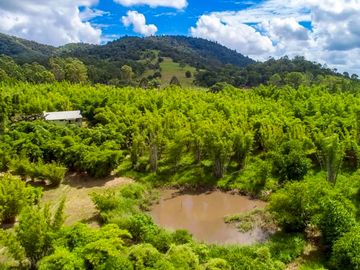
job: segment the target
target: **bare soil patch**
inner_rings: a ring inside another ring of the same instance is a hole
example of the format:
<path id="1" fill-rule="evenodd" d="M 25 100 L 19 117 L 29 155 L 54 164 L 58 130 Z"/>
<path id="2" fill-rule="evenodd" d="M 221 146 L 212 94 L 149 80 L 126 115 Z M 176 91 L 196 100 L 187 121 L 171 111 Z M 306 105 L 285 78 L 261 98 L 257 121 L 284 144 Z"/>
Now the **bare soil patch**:
<path id="1" fill-rule="evenodd" d="M 88 223 L 93 226 L 98 226 L 97 218 L 98 212 L 90 197 L 91 192 L 99 192 L 126 184 L 133 183 L 132 179 L 124 177 L 118 177 L 112 176 L 100 179 L 95 179 L 86 175 L 76 174 L 72 174 L 67 176 L 63 184 L 61 184 L 57 189 L 49 189 L 44 192 L 43 203 L 50 203 L 52 209 L 56 209 L 63 197 L 66 197 L 65 213 L 66 217 L 65 225 L 71 225 L 77 222 L 82 221 Z"/>

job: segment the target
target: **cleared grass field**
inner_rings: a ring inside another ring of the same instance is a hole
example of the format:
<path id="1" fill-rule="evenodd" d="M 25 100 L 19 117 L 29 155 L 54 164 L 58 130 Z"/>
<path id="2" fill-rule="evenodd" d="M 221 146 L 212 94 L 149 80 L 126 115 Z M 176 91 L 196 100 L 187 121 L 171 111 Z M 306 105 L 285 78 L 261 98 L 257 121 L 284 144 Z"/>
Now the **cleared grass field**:
<path id="1" fill-rule="evenodd" d="M 161 63 L 160 63 L 162 78 L 161 77 L 162 85 L 163 86 L 165 86 L 169 85 L 170 81 L 173 76 L 176 76 L 180 82 L 182 86 L 192 86 L 194 78 L 193 77 L 196 71 L 196 69 L 188 65 L 184 66 L 186 67 L 181 67 L 179 63 L 173 62 L 172 58 L 164 58 L 163 62 Z M 190 78 L 186 78 L 185 73 L 187 72 L 185 71 L 190 71 L 192 75 L 192 77 Z"/>

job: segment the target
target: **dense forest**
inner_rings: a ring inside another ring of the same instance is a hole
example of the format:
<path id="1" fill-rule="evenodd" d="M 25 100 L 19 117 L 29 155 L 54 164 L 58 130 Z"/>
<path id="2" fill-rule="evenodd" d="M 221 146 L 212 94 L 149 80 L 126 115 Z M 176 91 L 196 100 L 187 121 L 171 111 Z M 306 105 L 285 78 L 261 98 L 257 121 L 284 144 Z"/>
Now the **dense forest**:
<path id="1" fill-rule="evenodd" d="M 58 48 L 1 34 L 0 35 L 0 52 L 2 56 L 0 70 L 0 81 L 6 74 L 10 77 L 32 82 L 47 82 L 51 80 L 64 81 L 82 81 L 120 86 L 139 86 L 143 88 L 170 85 L 171 81 L 186 85 L 220 88 L 225 83 L 238 87 L 251 87 L 263 84 L 285 85 L 289 82 L 296 85 L 319 83 L 324 77 L 329 75 L 348 80 L 357 80 L 357 74 L 350 75 L 346 72 L 341 74 L 320 64 L 308 61 L 302 57 L 274 59 L 270 59 L 264 62 L 257 62 L 237 52 L 215 43 L 203 39 L 180 36 L 168 36 L 141 38 L 131 37 L 125 37 L 104 45 L 70 44 Z M 54 74 L 55 78 L 49 78 L 45 74 L 35 79 L 15 74 L 9 69 L 9 64 L 13 68 L 15 64 L 24 68 L 31 66 L 37 74 L 41 73 L 40 69 L 49 71 Z M 76 67 L 71 63 L 71 73 L 83 73 L 85 68 L 87 77 L 75 78 L 67 78 L 61 73 L 65 73 L 66 65 L 76 59 Z M 14 63 L 8 64 L 10 60 L 4 56 L 11 57 Z"/>
<path id="2" fill-rule="evenodd" d="M 316 259 L 303 265 L 301 269 L 358 269 L 359 263 L 360 237 L 358 222 L 360 184 L 359 169 L 360 161 L 359 138 L 360 127 L 359 86 L 358 81 L 330 75 L 316 74 L 323 80 L 313 81 L 289 79 L 248 89 L 240 89 L 226 84 L 209 89 L 172 87 L 148 89 L 72 83 L 70 79 L 57 83 L 53 72 L 41 69 L 38 73 L 54 78 L 48 83 L 25 82 L 29 79 L 8 80 L 0 84 L 0 169 L 3 173 L 0 182 L 0 219 L 4 225 L 18 220 L 13 229 L 0 231 L 0 266 L 5 268 L 64 269 L 283 269 L 302 254 L 309 244 L 317 247 Z M 277 232 L 265 242 L 250 246 L 220 246 L 196 242 L 186 230 L 170 232 L 158 227 L 145 212 L 156 198 L 155 187 L 180 186 L 189 188 L 214 187 L 224 190 L 232 190 L 268 201 L 267 210 L 278 227 Z M 41 186 L 52 190 L 61 184 L 67 172 L 85 173 L 90 176 L 100 178 L 114 173 L 131 177 L 138 182 L 104 193 L 93 193 L 92 199 L 100 213 L 101 228 L 92 228 L 82 222 L 68 227 L 64 225 L 64 201 L 54 209 L 40 203 L 43 192 Z M 59 111 L 80 109 L 85 119 L 82 125 L 62 125 L 42 120 L 40 116 L 43 111 Z M 59 59 L 58 66 L 65 69 L 65 78 L 76 73 L 66 71 L 81 65 L 77 59 Z M 14 74 L 26 74 L 26 65 L 18 65 L 9 58 L 2 57 L 12 63 Z"/>

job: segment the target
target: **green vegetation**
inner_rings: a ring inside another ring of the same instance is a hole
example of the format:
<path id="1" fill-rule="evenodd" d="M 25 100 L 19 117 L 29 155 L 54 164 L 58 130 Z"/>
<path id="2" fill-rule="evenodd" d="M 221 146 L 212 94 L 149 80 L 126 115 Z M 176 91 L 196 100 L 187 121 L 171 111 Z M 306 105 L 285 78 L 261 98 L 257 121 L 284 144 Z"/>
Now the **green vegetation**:
<path id="1" fill-rule="evenodd" d="M 274 225 L 274 220 L 273 220 L 271 215 L 265 210 L 256 208 L 256 209 L 246 212 L 239 214 L 231 215 L 224 217 L 225 224 L 226 223 L 232 223 L 236 225 L 240 232 L 247 232 L 251 231 L 255 228 L 261 228 L 263 231 L 272 233 L 271 232 L 277 227 Z"/>
<path id="2" fill-rule="evenodd" d="M 164 58 L 162 62 L 160 64 L 161 75 L 161 79 L 164 85 L 170 85 L 168 84 L 182 86 L 187 87 L 185 86 L 190 86 L 193 84 L 193 80 L 190 75 L 190 77 L 186 76 L 187 72 L 190 72 L 190 74 L 194 74 L 196 71 L 196 69 L 189 66 L 188 65 L 184 66 L 180 64 L 173 62 L 172 59 L 168 58 Z M 172 82 L 174 83 L 171 83 L 174 77 L 177 79 L 178 83 Z"/>
<path id="3" fill-rule="evenodd" d="M 316 79 L 296 73 L 271 77 L 271 85 L 262 85 L 251 89 L 239 89 L 225 83 L 217 83 L 210 90 L 172 86 L 158 90 L 158 77 L 152 79 L 145 88 L 137 88 L 87 84 L 86 65 L 75 58 L 51 58 L 51 73 L 35 64 L 31 67 L 16 64 L 11 58 L 1 57 L 3 69 L 8 77 L 0 85 L 0 219 L 2 223 L 16 222 L 10 230 L 0 230 L 0 268 L 83 269 L 282 269 L 302 255 L 307 245 L 312 243 L 319 251 L 318 260 L 305 262 L 303 268 L 357 269 L 359 265 L 356 253 L 359 249 L 359 203 L 360 185 L 359 162 L 360 88 L 358 82 L 329 74 L 318 74 Z M 237 221 L 241 230 L 249 230 L 256 222 L 275 223 L 277 232 L 265 242 L 250 246 L 223 246 L 198 243 L 185 231 L 170 232 L 158 227 L 146 213 L 149 206 L 157 197 L 152 188 L 167 185 L 190 187 L 216 187 L 227 190 L 233 190 L 269 201 L 266 212 L 255 212 L 231 218 L 227 221 Z M 52 212 L 49 206 L 40 206 L 41 189 L 32 187 L 39 185 L 54 188 L 62 183 L 66 172 L 88 175 L 95 178 L 101 178 L 116 174 L 134 178 L 138 182 L 130 185 L 91 194 L 92 199 L 99 213 L 101 228 L 93 228 L 81 223 L 64 227 L 64 201 Z M 44 111 L 58 111 L 80 109 L 85 119 L 82 125 L 62 125 L 42 120 L 39 116 Z M 137 71 L 130 65 L 120 65 L 119 81 L 114 85 L 133 84 Z M 148 57 L 167 63 L 165 59 L 153 52 Z M 50 74 L 56 79 L 49 81 L 42 79 Z M 41 79 L 29 80 L 32 75 Z M 27 72 L 34 67 L 36 73 Z M 318 72 L 326 72 L 319 67 Z"/>
<path id="4" fill-rule="evenodd" d="M 253 87 L 262 84 L 272 85 L 277 87 L 288 85 L 297 88 L 302 85 L 312 85 L 327 82 L 332 89 L 340 86 L 347 89 L 352 88 L 351 84 L 358 81 L 358 76 L 354 74 L 350 76 L 347 72 L 341 74 L 322 65 L 308 61 L 301 57 L 290 59 L 286 57 L 277 60 L 271 59 L 263 63 L 255 61 L 223 46 L 203 39 L 179 36 L 167 36 L 142 38 L 132 37 L 125 37 L 104 45 L 70 44 L 57 48 L 5 35 L 0 34 L 0 54 L 14 59 L 17 64 L 11 63 L 11 70 L 3 66 L 4 59 L 0 59 L 0 81 L 16 79 L 36 83 L 43 83 L 57 81 L 83 82 L 88 81 L 94 84 L 98 83 L 119 86 L 139 86 L 145 89 L 169 85 L 171 79 L 175 76 L 183 87 L 192 86 L 210 87 L 226 83 L 236 87 Z M 21 66 L 16 68 L 16 64 Z"/>

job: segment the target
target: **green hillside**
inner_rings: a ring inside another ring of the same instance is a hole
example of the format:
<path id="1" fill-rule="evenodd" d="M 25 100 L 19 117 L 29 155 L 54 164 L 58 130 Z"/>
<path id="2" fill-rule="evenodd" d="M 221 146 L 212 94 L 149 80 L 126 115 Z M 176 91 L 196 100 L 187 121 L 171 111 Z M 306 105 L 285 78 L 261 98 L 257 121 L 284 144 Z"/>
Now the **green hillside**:
<path id="1" fill-rule="evenodd" d="M 57 48 L 18 38 L 0 34 L 0 55 L 10 56 L 16 62 L 12 63 L 10 59 L 0 59 L 0 78 L 14 78 L 18 80 L 37 82 L 46 82 L 67 80 L 73 82 L 78 82 L 82 81 L 120 86 L 140 86 L 144 88 L 168 85 L 173 76 L 184 86 L 218 87 L 225 83 L 238 87 L 251 87 L 263 84 L 272 84 L 278 86 L 290 83 L 296 87 L 302 84 L 317 84 L 323 81 L 328 76 L 335 76 L 339 81 L 350 79 L 354 81 L 358 78 L 356 74 L 351 75 L 347 73 L 341 74 L 317 63 L 311 62 L 300 56 L 291 59 L 284 57 L 277 60 L 273 59 L 263 62 L 257 62 L 219 44 L 202 39 L 182 36 L 164 36 L 143 38 L 133 37 L 124 37 L 104 45 L 76 44 L 68 44 Z M 186 71 L 192 73 L 185 76 Z M 50 71 L 53 75 L 46 72 Z"/>
<path id="2" fill-rule="evenodd" d="M 163 62 L 160 63 L 160 68 L 162 76 L 161 79 L 163 85 L 169 85 L 170 81 L 174 75 L 179 80 L 181 85 L 184 86 L 189 86 L 193 85 L 193 81 L 194 81 L 193 75 L 196 73 L 196 69 L 188 65 L 182 65 L 173 61 L 171 58 L 165 58 L 164 57 Z M 191 77 L 187 78 L 185 74 L 188 70 L 191 74 Z"/>

